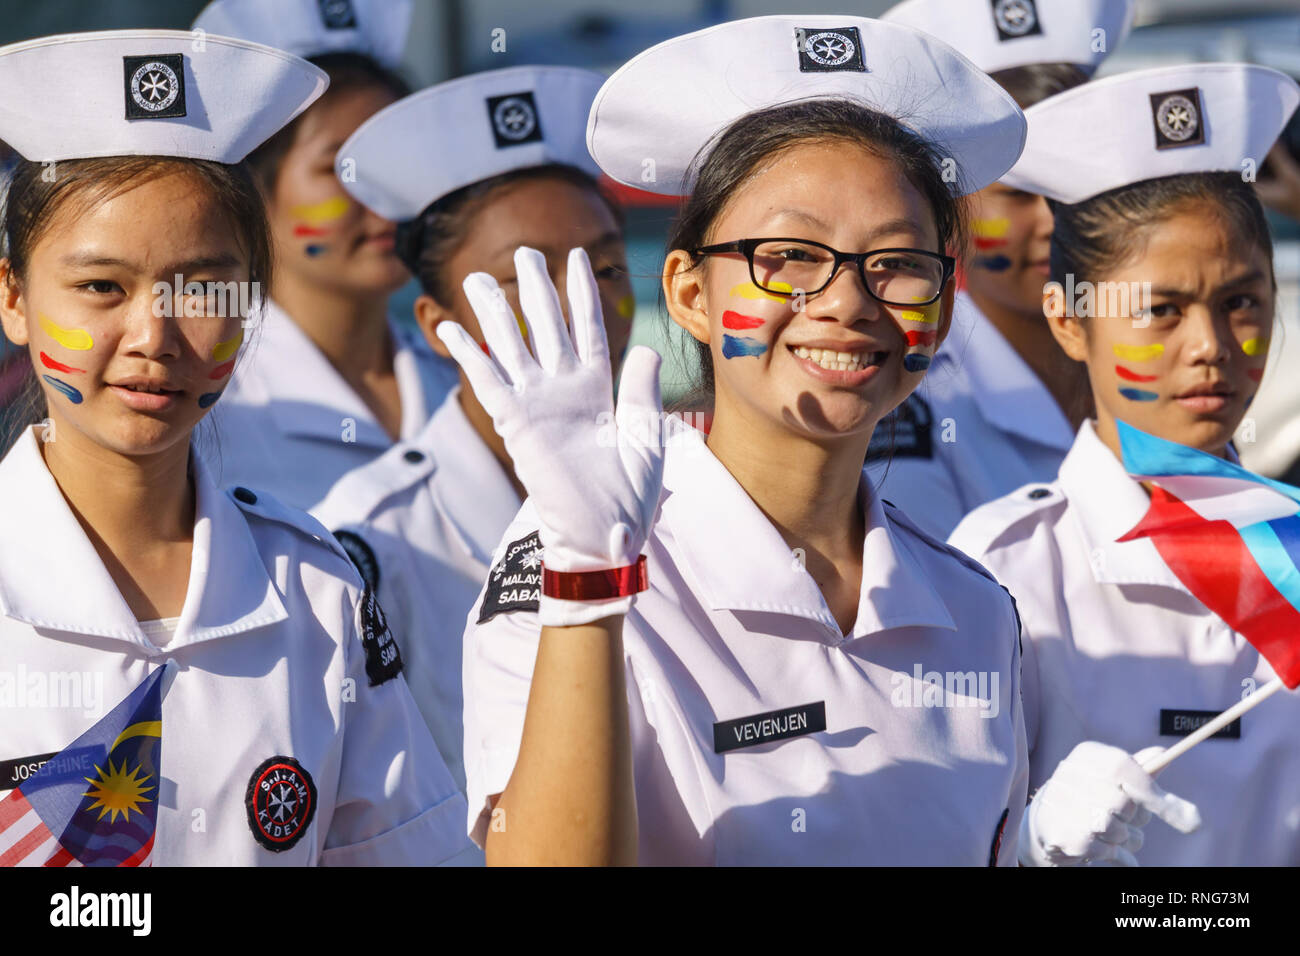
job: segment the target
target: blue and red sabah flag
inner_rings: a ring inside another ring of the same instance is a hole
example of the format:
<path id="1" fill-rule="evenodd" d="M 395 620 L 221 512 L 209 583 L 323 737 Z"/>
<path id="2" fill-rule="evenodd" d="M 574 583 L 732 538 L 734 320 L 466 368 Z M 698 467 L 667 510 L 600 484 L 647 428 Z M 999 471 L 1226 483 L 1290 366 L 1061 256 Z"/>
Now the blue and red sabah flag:
<path id="1" fill-rule="evenodd" d="M 1164 561 L 1191 593 L 1251 643 L 1265 657 L 1288 689 L 1295 690 L 1300 678 L 1300 489 L 1253 473 L 1225 459 L 1147 434 L 1121 421 L 1117 423 L 1124 467 L 1132 477 L 1153 481 L 1150 508 L 1138 524 L 1118 541 L 1149 537 Z"/>
<path id="2" fill-rule="evenodd" d="M 153 847 L 160 776 L 162 677 L 167 668 L 158 668 L 114 709 L 0 801 L 0 866 L 149 866 Z"/>

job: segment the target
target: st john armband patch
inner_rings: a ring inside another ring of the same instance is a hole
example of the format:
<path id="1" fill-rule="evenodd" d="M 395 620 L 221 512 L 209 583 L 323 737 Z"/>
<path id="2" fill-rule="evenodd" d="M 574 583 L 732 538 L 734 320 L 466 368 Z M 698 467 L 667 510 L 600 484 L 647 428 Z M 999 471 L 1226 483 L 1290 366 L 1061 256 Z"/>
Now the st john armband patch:
<path id="1" fill-rule="evenodd" d="M 398 645 L 390 629 L 385 615 L 373 591 L 367 587 L 363 592 L 361 609 L 362 641 L 365 654 L 366 670 L 370 686 L 378 686 L 399 675 L 404 667 Z"/>
<path id="2" fill-rule="evenodd" d="M 534 532 L 525 537 L 510 543 L 499 561 L 493 566 L 477 620 L 477 624 L 483 624 L 499 614 L 517 611 L 538 611 L 541 592 L 543 550 L 538 532 Z"/>

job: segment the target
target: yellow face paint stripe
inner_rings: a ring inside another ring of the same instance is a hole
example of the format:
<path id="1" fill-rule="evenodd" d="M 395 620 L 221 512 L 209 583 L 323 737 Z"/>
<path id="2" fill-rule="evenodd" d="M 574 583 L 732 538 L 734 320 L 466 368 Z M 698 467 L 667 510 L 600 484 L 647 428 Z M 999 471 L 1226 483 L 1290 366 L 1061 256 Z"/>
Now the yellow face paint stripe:
<path id="1" fill-rule="evenodd" d="M 213 350 L 212 357 L 215 361 L 223 362 L 235 355 L 243 339 L 243 331 L 241 330 L 234 338 L 218 344 Z"/>
<path id="2" fill-rule="evenodd" d="M 1253 356 L 1259 354 L 1263 349 L 1267 347 L 1267 339 L 1256 337 L 1244 341 L 1241 346 L 1243 352 L 1249 356 Z"/>
<path id="3" fill-rule="evenodd" d="M 620 317 L 627 319 L 631 318 L 635 315 L 636 304 L 634 296 L 628 295 L 620 299 L 617 304 L 617 311 Z"/>
<path id="4" fill-rule="evenodd" d="M 93 346 L 93 340 L 90 334 L 84 330 L 74 329 L 66 329 L 56 324 L 44 315 L 39 313 L 38 318 L 42 330 L 63 347 L 71 350 L 80 351 L 90 350 Z"/>
<path id="5" fill-rule="evenodd" d="M 780 296 L 774 295 L 759 287 L 752 282 L 747 282 L 732 287 L 729 291 L 729 295 L 742 298 L 755 300 L 762 299 L 771 299 L 779 301 L 784 301 Z M 789 284 L 782 282 L 771 282 L 772 288 L 779 292 L 792 293 L 794 288 Z"/>
<path id="6" fill-rule="evenodd" d="M 972 230 L 975 235 L 981 238 L 1004 238 L 1009 228 L 1009 220 L 1005 218 L 996 218 L 992 219 L 975 219 L 972 224 Z"/>
<path id="7" fill-rule="evenodd" d="M 1140 346 L 1117 344 L 1113 346 L 1113 352 L 1116 357 L 1127 361 L 1142 362 L 1152 360 L 1162 355 L 1165 347 L 1160 343 L 1155 343 L 1150 345 Z"/>
<path id="8" fill-rule="evenodd" d="M 344 197 L 335 197 L 315 204 L 295 206 L 290 209 L 290 215 L 314 225 L 340 218 L 347 212 L 351 205 L 348 199 Z"/>
<path id="9" fill-rule="evenodd" d="M 904 320 L 923 323 L 933 323 L 937 321 L 937 316 L 930 313 L 912 310 L 905 310 L 900 313 L 900 318 Z"/>

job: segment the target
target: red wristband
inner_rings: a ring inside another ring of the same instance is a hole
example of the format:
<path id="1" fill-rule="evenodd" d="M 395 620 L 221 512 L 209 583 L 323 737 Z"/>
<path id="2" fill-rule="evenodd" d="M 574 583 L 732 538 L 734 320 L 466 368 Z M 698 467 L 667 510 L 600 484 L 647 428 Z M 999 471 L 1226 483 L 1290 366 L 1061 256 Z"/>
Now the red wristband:
<path id="1" fill-rule="evenodd" d="M 612 569 L 584 572 L 560 572 L 547 569 L 543 562 L 542 575 L 542 593 L 549 597 L 577 601 L 596 601 L 631 595 L 646 590 L 648 586 L 646 555 L 641 555 L 635 564 Z"/>

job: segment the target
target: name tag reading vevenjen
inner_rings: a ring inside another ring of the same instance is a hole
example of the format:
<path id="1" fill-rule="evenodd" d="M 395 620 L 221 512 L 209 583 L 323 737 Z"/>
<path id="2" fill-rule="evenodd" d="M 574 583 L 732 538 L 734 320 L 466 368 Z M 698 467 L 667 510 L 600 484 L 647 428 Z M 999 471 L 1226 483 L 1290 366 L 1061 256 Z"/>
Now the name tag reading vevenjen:
<path id="1" fill-rule="evenodd" d="M 720 753 L 826 730 L 825 702 L 821 701 L 721 722 L 714 723 L 714 740 L 715 752 Z"/>

